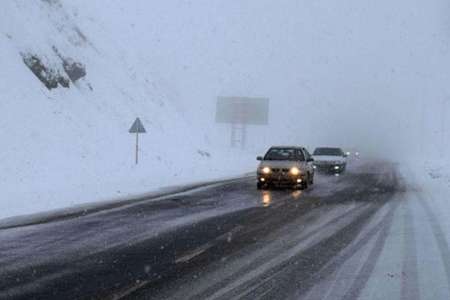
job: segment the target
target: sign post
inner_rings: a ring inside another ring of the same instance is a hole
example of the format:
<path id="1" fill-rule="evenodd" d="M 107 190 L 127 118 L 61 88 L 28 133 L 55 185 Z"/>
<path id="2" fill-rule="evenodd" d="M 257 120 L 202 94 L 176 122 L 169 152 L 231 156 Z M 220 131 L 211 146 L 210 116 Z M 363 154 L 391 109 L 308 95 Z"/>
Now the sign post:
<path id="1" fill-rule="evenodd" d="M 138 164 L 139 156 L 139 134 L 142 133 L 146 133 L 146 131 L 142 123 L 139 118 L 136 118 L 136 119 L 129 130 L 129 133 L 134 134 L 136 134 L 136 139 L 135 158 L 135 163 Z"/>

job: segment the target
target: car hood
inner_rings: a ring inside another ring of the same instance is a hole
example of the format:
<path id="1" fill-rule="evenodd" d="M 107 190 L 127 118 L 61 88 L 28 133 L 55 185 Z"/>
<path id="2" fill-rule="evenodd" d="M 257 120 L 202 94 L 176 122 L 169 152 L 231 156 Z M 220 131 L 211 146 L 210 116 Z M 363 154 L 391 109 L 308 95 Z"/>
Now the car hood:
<path id="1" fill-rule="evenodd" d="M 301 162 L 291 161 L 277 161 L 265 160 L 260 163 L 260 167 L 280 168 L 284 168 L 301 167 Z"/>
<path id="2" fill-rule="evenodd" d="M 345 158 L 341 156 L 334 156 L 321 155 L 317 156 L 313 156 L 315 162 L 346 162 L 346 158 Z"/>

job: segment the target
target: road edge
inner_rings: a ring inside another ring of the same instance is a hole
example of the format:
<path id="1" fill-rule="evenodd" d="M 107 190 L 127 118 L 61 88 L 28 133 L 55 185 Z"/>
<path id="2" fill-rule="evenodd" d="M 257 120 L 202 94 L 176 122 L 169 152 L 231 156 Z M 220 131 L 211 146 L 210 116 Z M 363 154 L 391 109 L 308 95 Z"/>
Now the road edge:
<path id="1" fill-rule="evenodd" d="M 178 186 L 165 187 L 155 191 L 134 195 L 123 198 L 119 198 L 98 202 L 92 202 L 74 206 L 42 212 L 0 219 L 0 231 L 34 225 L 44 224 L 88 215 L 102 211 L 113 209 L 150 200 L 164 200 L 163 198 L 193 191 L 197 189 L 211 187 L 217 185 L 227 184 L 237 181 L 254 177 L 253 173 L 245 173 L 236 176 L 208 181 L 204 181 Z"/>

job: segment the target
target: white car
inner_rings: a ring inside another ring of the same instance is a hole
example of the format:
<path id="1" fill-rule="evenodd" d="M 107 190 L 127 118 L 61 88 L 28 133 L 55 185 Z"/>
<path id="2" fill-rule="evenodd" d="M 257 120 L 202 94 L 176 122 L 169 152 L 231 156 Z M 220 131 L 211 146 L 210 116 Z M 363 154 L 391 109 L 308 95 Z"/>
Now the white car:
<path id="1" fill-rule="evenodd" d="M 346 169 L 347 161 L 347 154 L 345 154 L 341 148 L 323 147 L 319 147 L 314 150 L 313 154 L 314 162 L 314 166 L 317 171 L 322 172 L 337 174 L 343 173 Z"/>

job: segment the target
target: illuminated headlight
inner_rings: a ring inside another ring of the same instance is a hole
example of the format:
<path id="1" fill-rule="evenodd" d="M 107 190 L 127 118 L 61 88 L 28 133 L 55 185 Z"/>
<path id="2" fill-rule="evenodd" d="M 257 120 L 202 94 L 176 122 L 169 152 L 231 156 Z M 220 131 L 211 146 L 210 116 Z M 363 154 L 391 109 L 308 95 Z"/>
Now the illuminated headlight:
<path id="1" fill-rule="evenodd" d="M 317 169 L 317 166 L 315 165 L 312 166 L 314 167 L 312 168 Z"/>
<path id="2" fill-rule="evenodd" d="M 267 174 L 271 173 L 271 169 L 268 167 L 263 167 L 261 170 L 261 171 L 263 174 Z"/>
<path id="3" fill-rule="evenodd" d="M 295 176 L 299 175 L 300 173 L 300 172 L 299 168 L 295 167 L 294 167 L 290 169 L 290 173 Z"/>
<path id="4" fill-rule="evenodd" d="M 334 168 L 335 170 L 339 170 L 340 168 L 340 166 L 335 166 Z"/>

